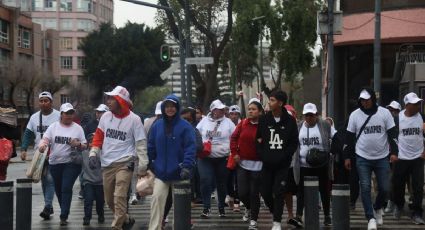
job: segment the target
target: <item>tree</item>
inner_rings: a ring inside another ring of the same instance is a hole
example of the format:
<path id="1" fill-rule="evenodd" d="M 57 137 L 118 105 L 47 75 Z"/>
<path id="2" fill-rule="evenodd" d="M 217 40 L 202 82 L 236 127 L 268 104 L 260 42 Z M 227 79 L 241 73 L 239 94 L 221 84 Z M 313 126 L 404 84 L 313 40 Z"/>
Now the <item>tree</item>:
<path id="1" fill-rule="evenodd" d="M 199 41 L 202 45 L 204 56 L 210 56 L 214 58 L 214 63 L 210 65 L 206 65 L 204 74 L 201 74 L 197 67 L 193 65 L 191 67 L 191 76 L 193 77 L 196 87 L 196 93 L 197 104 L 206 109 L 213 99 L 219 98 L 220 95 L 217 76 L 221 58 L 225 47 L 229 40 L 232 30 L 233 19 L 232 17 L 234 0 L 191 0 L 187 11 L 184 15 L 189 18 L 191 35 L 190 38 L 186 33 L 183 37 L 183 43 L 188 39 L 191 44 L 193 40 Z M 170 12 L 159 11 L 159 21 L 164 22 L 163 26 L 167 29 L 169 33 L 177 41 L 179 42 L 178 29 L 175 16 Z M 185 0 L 159 0 L 159 3 L 164 6 L 171 6 L 176 9 L 180 14 L 180 18 L 184 18 L 183 13 L 185 4 Z M 196 56 L 192 45 L 188 52 L 192 57 Z"/>
<path id="2" fill-rule="evenodd" d="M 161 61 L 159 53 L 161 45 L 165 43 L 165 35 L 160 28 L 151 28 L 142 24 L 131 23 L 129 22 L 122 28 L 114 28 L 110 23 L 101 24 L 98 30 L 92 32 L 82 41 L 81 48 L 86 56 L 86 69 L 83 74 L 89 81 L 89 85 L 96 91 L 94 101 L 95 103 L 100 102 L 104 91 L 109 90 L 117 85 L 121 85 L 127 88 L 133 97 L 136 92 L 153 85 L 161 85 L 165 82 L 159 77 L 161 72 L 168 68 L 169 64 Z"/>
<path id="3" fill-rule="evenodd" d="M 149 115 L 153 114 L 153 112 L 155 108 L 157 102 L 164 99 L 165 96 L 171 93 L 171 89 L 161 86 L 162 87 L 155 86 L 151 86 L 147 88 L 146 88 L 142 91 L 140 91 L 136 94 L 133 102 L 134 104 L 133 108 L 136 112 L 144 114 L 149 114 Z"/>

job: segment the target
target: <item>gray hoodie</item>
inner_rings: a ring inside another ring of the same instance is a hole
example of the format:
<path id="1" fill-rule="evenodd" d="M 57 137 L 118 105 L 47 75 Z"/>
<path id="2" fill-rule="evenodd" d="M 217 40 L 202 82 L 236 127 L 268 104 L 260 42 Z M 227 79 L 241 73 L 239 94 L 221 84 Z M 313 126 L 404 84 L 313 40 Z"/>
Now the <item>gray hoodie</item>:
<path id="1" fill-rule="evenodd" d="M 99 154 L 96 155 L 97 161 L 97 167 L 94 169 L 90 169 L 89 164 L 89 152 L 90 151 L 86 150 L 82 152 L 83 159 L 82 168 L 82 184 L 83 186 L 87 184 L 96 185 L 103 185 L 103 182 L 101 169 L 100 158 Z"/>

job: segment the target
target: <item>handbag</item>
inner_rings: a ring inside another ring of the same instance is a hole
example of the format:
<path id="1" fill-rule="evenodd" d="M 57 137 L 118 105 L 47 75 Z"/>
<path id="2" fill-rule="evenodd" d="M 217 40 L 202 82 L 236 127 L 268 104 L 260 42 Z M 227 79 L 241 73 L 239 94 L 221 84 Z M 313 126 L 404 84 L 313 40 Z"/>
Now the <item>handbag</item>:
<path id="1" fill-rule="evenodd" d="M 207 141 L 203 142 L 203 147 L 204 147 L 202 152 L 198 153 L 198 157 L 200 158 L 204 158 L 208 157 L 211 153 L 212 149 L 212 144 L 213 134 L 215 134 L 216 133 L 221 122 L 222 121 L 217 121 L 217 123 L 214 128 L 212 132 L 209 135 L 209 137 Z"/>
<path id="2" fill-rule="evenodd" d="M 138 179 L 136 186 L 136 192 L 142 197 L 146 196 L 154 194 L 153 193 L 154 183 L 155 179 L 155 175 L 149 170 L 147 171 L 147 175 Z"/>
<path id="3" fill-rule="evenodd" d="M 46 148 L 44 152 L 40 152 L 38 149 L 36 150 L 32 159 L 31 163 L 26 172 L 26 176 L 31 179 L 32 179 L 34 183 L 38 183 L 39 182 L 41 178 L 45 167 L 44 167 L 47 156 L 48 148 Z"/>
<path id="4" fill-rule="evenodd" d="M 1 138 L 0 141 L 0 161 L 5 162 L 9 162 L 10 158 L 11 159 L 13 151 L 13 145 L 12 141 L 9 140 L 5 138 Z"/>
<path id="5" fill-rule="evenodd" d="M 329 161 L 330 155 L 327 151 L 323 151 L 316 148 L 313 148 L 309 150 L 306 156 L 306 162 L 313 168 L 319 168 L 325 166 Z M 309 140 L 309 127 L 307 127 L 307 139 Z M 310 145 L 309 141 L 307 143 L 308 147 Z"/>
<path id="6" fill-rule="evenodd" d="M 70 154 L 71 162 L 78 165 L 81 165 L 83 161 L 82 152 L 77 149 L 77 147 L 71 147 L 71 152 Z"/>
<path id="7" fill-rule="evenodd" d="M 227 164 L 226 166 L 229 170 L 233 170 L 235 169 L 237 165 L 234 159 L 234 155 L 230 154 L 227 160 Z"/>

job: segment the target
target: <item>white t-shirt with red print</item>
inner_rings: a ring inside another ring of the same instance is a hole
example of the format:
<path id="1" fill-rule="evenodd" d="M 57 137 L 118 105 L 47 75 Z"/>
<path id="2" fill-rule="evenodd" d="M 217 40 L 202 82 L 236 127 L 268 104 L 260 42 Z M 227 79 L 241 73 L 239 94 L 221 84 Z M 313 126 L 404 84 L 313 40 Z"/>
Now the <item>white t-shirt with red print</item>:
<path id="1" fill-rule="evenodd" d="M 129 115 L 123 118 L 119 118 L 115 116 L 109 111 L 104 114 L 101 118 L 99 122 L 98 128 L 103 132 L 104 137 L 102 147 L 101 156 L 100 158 L 102 167 L 107 167 L 112 163 L 124 158 L 131 156 L 136 156 L 136 150 L 135 145 L 137 141 L 146 139 L 146 135 L 144 127 L 139 116 L 130 111 Z"/>

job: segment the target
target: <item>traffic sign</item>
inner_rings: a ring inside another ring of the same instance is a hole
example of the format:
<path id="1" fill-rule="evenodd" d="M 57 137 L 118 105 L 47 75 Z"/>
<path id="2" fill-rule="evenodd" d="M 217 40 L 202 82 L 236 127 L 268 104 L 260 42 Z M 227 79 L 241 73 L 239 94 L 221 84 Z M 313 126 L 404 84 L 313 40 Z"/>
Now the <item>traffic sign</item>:
<path id="1" fill-rule="evenodd" d="M 214 62 L 213 57 L 192 57 L 190 58 L 186 58 L 185 61 L 187 65 L 196 65 L 209 64 L 213 64 Z"/>

